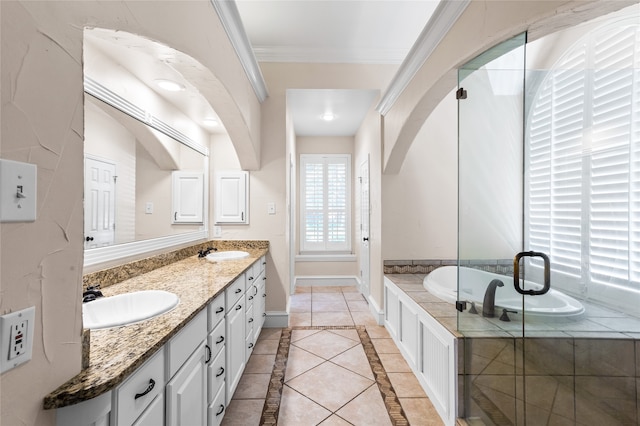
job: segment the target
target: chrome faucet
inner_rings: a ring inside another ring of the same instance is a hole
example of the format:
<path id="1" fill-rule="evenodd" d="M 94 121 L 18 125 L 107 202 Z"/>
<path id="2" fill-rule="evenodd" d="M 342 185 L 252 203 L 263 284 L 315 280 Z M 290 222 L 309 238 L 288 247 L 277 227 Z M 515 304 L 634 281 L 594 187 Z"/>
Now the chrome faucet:
<path id="1" fill-rule="evenodd" d="M 483 317 L 487 317 L 491 318 L 495 316 L 495 293 L 497 287 L 503 287 L 504 283 L 498 279 L 493 279 L 489 284 L 485 292 L 482 310 Z"/>

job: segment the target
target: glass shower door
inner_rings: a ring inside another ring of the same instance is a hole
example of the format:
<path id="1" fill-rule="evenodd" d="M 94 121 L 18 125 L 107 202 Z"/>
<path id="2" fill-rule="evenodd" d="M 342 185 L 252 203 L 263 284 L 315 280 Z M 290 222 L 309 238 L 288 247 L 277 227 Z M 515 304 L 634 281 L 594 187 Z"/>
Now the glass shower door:
<path id="1" fill-rule="evenodd" d="M 524 170 L 523 153 L 525 58 L 526 35 L 522 34 L 491 49 L 463 66 L 459 71 L 458 108 L 459 149 L 458 242 L 458 298 L 459 302 L 458 329 L 464 336 L 463 399 L 465 417 L 480 424 L 495 425 L 523 424 L 522 363 L 521 358 L 524 333 L 523 308 L 524 296 L 516 292 L 514 286 L 514 256 L 525 249 L 523 238 L 523 192 Z"/>

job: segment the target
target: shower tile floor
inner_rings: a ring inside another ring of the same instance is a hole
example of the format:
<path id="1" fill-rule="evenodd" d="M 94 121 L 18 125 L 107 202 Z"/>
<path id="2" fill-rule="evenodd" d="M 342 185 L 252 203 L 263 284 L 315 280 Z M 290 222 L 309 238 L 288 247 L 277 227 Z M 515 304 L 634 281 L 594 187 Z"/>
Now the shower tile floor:
<path id="1" fill-rule="evenodd" d="M 328 425 L 384 425 L 399 424 L 422 425 L 442 425 L 443 423 L 385 328 L 377 325 L 365 300 L 355 287 L 314 287 L 299 287 L 291 298 L 290 329 L 263 329 L 223 420 L 222 425 L 243 425 L 276 424 L 281 426 Z M 278 382 L 276 374 L 284 374 L 279 389 L 268 388 L 271 382 Z M 277 373 L 281 359 L 287 360 L 284 372 Z M 275 411 L 275 417 L 266 415 L 269 410 Z M 392 399 L 391 387 L 398 397 Z M 377 365 L 375 375 L 370 365 Z M 389 405 L 393 414 L 389 415 Z"/>

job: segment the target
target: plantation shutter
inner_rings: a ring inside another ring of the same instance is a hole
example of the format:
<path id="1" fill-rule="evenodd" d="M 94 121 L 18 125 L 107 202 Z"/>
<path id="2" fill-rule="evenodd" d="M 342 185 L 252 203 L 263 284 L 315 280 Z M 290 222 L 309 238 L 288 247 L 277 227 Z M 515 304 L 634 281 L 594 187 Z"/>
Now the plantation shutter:
<path id="1" fill-rule="evenodd" d="M 311 155 L 301 155 L 301 245 L 301 251 L 306 252 L 322 251 L 341 252 L 347 252 L 351 251 L 350 231 L 350 155 L 345 154 L 327 155 Z"/>
<path id="2" fill-rule="evenodd" d="M 640 34 L 638 24 L 594 33 L 583 43 L 575 46 L 558 64 L 541 85 L 534 101 L 529 118 L 527 157 L 529 168 L 527 177 L 527 235 L 530 249 L 550 253 L 552 270 L 580 283 L 632 289 L 638 286 L 640 275 L 640 77 Z"/>

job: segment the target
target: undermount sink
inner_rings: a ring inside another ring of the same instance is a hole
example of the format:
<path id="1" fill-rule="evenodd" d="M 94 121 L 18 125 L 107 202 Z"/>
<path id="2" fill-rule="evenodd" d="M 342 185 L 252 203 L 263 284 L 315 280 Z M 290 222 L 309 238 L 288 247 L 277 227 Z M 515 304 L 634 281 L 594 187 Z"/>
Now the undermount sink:
<path id="1" fill-rule="evenodd" d="M 107 328 L 131 324 L 152 318 L 170 311 L 179 304 L 179 297 L 172 293 L 161 290 L 147 290 L 135 292 L 127 293 L 109 297 L 100 298 L 83 304 L 83 320 L 84 328 L 95 329 Z"/>
<path id="2" fill-rule="evenodd" d="M 249 257 L 249 253 L 245 251 L 222 251 L 218 252 L 214 252 L 207 255 L 206 259 L 212 262 L 215 262 L 229 260 L 236 260 L 245 258 Z"/>

